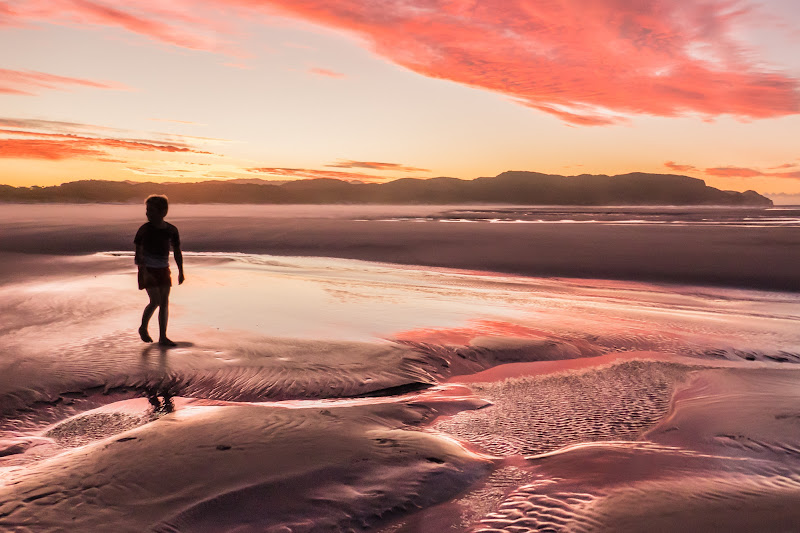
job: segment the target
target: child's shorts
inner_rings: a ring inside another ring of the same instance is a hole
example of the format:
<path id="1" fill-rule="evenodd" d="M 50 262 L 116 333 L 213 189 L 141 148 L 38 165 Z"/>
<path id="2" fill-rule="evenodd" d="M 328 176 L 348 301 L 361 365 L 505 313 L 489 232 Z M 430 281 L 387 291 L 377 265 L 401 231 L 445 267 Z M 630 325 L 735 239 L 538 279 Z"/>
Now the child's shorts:
<path id="1" fill-rule="evenodd" d="M 150 288 L 165 287 L 172 287 L 171 275 L 169 267 L 161 268 L 155 268 L 145 267 L 145 269 L 140 269 L 138 275 L 138 282 L 139 290 Z M 149 276 L 144 276 L 144 270 L 146 270 Z"/>

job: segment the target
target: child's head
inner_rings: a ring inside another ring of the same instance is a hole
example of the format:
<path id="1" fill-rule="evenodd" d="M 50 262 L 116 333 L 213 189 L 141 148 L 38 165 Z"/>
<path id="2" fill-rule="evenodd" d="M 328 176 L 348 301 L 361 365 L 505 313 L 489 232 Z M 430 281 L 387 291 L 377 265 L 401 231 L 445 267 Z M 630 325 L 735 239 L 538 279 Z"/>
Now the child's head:
<path id="1" fill-rule="evenodd" d="M 145 199 L 146 211 L 146 215 L 149 221 L 160 221 L 165 217 L 168 211 L 168 198 L 164 195 L 150 195 Z"/>

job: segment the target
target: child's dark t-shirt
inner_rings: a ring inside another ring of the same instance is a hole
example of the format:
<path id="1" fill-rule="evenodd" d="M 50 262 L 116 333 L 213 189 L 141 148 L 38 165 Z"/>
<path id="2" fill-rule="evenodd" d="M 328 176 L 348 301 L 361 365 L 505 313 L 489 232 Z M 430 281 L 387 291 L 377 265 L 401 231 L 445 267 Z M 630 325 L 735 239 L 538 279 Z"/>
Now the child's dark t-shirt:
<path id="1" fill-rule="evenodd" d="M 178 229 L 173 225 L 167 222 L 165 228 L 159 228 L 149 222 L 147 222 L 139 228 L 134 239 L 134 244 L 142 246 L 143 255 L 142 259 L 144 266 L 152 268 L 166 268 L 169 264 L 169 256 L 170 244 L 175 248 L 179 248 L 180 244 L 180 239 Z"/>

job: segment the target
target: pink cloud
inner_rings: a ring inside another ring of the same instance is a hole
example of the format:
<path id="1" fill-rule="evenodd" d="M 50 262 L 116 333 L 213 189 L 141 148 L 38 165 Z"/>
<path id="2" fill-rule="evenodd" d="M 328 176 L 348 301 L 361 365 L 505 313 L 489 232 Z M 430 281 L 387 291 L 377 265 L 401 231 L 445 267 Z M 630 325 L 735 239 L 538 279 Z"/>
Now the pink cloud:
<path id="1" fill-rule="evenodd" d="M 23 71 L 4 69 L 0 69 L 0 93 L 7 94 L 34 95 L 35 91 L 43 89 L 56 90 L 68 90 L 72 87 L 77 86 L 104 89 L 125 89 L 121 85 L 63 76 L 34 71 Z"/>
<path id="2" fill-rule="evenodd" d="M 771 177 L 795 179 L 800 179 L 800 170 L 785 172 L 767 172 L 756 169 L 740 167 L 717 167 L 713 168 L 708 168 L 703 171 L 708 175 L 718 177 L 737 177 L 741 178 L 760 177 Z M 782 165 L 774 168 L 788 168 L 795 165 Z"/>
<path id="3" fill-rule="evenodd" d="M 326 69 L 322 68 L 311 68 L 308 72 L 312 74 L 325 77 L 336 78 L 346 78 L 345 74 Z"/>
<path id="4" fill-rule="evenodd" d="M 390 0 L 379 2 L 371 0 L 172 0 L 172 10 L 164 10 L 156 0 L 146 0 L 122 6 L 109 0 L 29 0 L 5 14 L 18 20 L 111 25 L 179 47 L 219 51 L 218 35 L 232 35 L 236 32 L 220 23 L 230 17 L 244 18 L 241 9 L 286 15 L 357 35 L 382 57 L 419 74 L 496 92 L 576 126 L 605 125 L 623 122 L 628 115 L 676 116 L 698 114 L 706 118 L 727 115 L 750 119 L 774 117 L 800 113 L 800 80 L 761 66 L 756 52 L 734 38 L 740 25 L 754 19 L 754 8 L 740 0 L 650 0 L 646 2 L 625 0 Z"/>
<path id="5" fill-rule="evenodd" d="M 567 111 L 545 104 L 534 104 L 521 99 L 522 103 L 527 106 L 555 116 L 559 118 L 563 121 L 570 124 L 580 126 L 600 126 L 611 125 L 620 122 L 624 122 L 625 120 L 617 117 L 605 116 L 601 114 L 591 113 L 579 113 Z"/>
<path id="6" fill-rule="evenodd" d="M 800 179 L 800 171 L 790 171 L 792 172 L 788 172 L 772 173 L 768 175 L 772 176 L 794 179 Z"/>
<path id="7" fill-rule="evenodd" d="M 18 15 L 18 13 L 11 6 L 5 3 L 0 3 L 0 25 L 5 25 L 12 26 L 16 24 L 14 22 Z"/>
<path id="8" fill-rule="evenodd" d="M 327 167 L 338 168 L 360 168 L 376 170 L 382 170 L 408 172 L 429 172 L 429 170 L 415 167 L 406 166 L 395 163 L 376 162 L 364 161 L 342 160 L 336 163 L 326 165 Z"/>
<path id="9" fill-rule="evenodd" d="M 664 166 L 672 170 L 684 172 L 687 171 L 692 171 L 697 170 L 695 166 L 690 165 L 686 165 L 678 164 L 672 161 L 668 161 L 664 163 Z"/>
<path id="10" fill-rule="evenodd" d="M 526 105 L 554 115 L 575 125 L 603 125 L 621 121 L 617 114 L 671 116 L 697 113 L 706 116 L 731 115 L 744 118 L 776 117 L 800 112 L 800 95 L 798 79 L 758 67 L 743 45 L 733 39 L 736 27 L 750 12 L 735 1 L 719 0 L 633 2 L 621 0 L 562 0 L 554 3 L 535 0 L 415 0 L 380 2 L 365 0 L 237 0 L 240 5 L 278 7 L 288 15 L 358 34 L 380 55 L 415 72 L 505 94 Z"/>
<path id="11" fill-rule="evenodd" d="M 326 178 L 347 181 L 363 181 L 367 182 L 384 180 L 386 178 L 367 174 L 351 172 L 331 171 L 311 169 L 295 168 L 262 167 L 260 168 L 250 168 L 246 169 L 248 172 L 300 179 Z"/>
<path id="12" fill-rule="evenodd" d="M 194 2 L 187 0 L 174 0 L 168 3 L 173 9 L 163 9 L 164 2 L 152 0 L 123 3 L 106 0 L 27 0 L 12 8 L 3 8 L 0 3 L 0 13 L 6 24 L 14 24 L 43 21 L 55 24 L 97 25 L 119 27 L 136 34 L 172 45 L 197 50 L 220 50 L 227 44 L 220 41 L 220 36 L 231 33 L 232 28 L 224 22 L 219 12 L 231 12 L 230 8 L 224 11 L 224 2 Z"/>
<path id="13" fill-rule="evenodd" d="M 168 43 L 187 48 L 198 49 L 206 49 L 213 48 L 215 41 L 204 38 L 192 31 L 179 31 L 176 23 L 194 26 L 204 21 L 194 17 L 189 17 L 179 12 L 169 12 L 155 8 L 153 3 L 147 9 L 147 13 L 140 17 L 127 10 L 123 10 L 104 3 L 87 0 L 72 0 L 76 15 L 90 22 L 112 26 L 118 25 L 132 32 L 154 38 Z M 163 22 L 158 19 L 167 17 L 168 22 Z"/>
<path id="14" fill-rule="evenodd" d="M 667 161 L 663 165 L 671 170 L 683 172 L 690 171 L 702 172 L 709 176 L 727 178 L 740 178 L 771 177 L 796 179 L 800 179 L 800 170 L 781 172 L 769 172 L 776 170 L 784 170 L 798 167 L 796 163 L 788 163 L 775 166 L 769 168 L 765 171 L 760 169 L 734 166 L 723 166 L 700 169 L 692 165 L 679 164 L 672 161 Z"/>
<path id="15" fill-rule="evenodd" d="M 757 177 L 766 175 L 764 172 L 754 169 L 739 167 L 718 167 L 714 168 L 708 168 L 704 171 L 707 175 L 719 177 Z"/>

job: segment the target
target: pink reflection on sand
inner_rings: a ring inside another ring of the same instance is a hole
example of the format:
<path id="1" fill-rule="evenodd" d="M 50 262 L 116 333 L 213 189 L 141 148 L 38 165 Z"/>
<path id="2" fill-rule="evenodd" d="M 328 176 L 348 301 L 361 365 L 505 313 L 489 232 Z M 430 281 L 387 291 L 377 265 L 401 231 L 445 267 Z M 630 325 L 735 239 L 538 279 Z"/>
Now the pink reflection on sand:
<path id="1" fill-rule="evenodd" d="M 471 322 L 469 326 L 454 328 L 420 328 L 399 332 L 393 337 L 398 340 L 448 345 L 468 345 L 473 340 L 479 337 L 512 337 L 528 339 L 539 339 L 552 337 L 550 333 L 527 326 L 496 320 L 479 320 Z"/>
<path id="2" fill-rule="evenodd" d="M 445 383 L 460 383 L 458 384 L 497 382 L 509 379 L 530 376 L 536 376 L 580 370 L 584 370 L 627 360 L 645 360 L 679 362 L 686 364 L 701 365 L 709 365 L 708 361 L 699 361 L 694 359 L 671 356 L 662 353 L 647 351 L 634 351 L 630 352 L 615 352 L 595 357 L 559 360 L 555 361 L 544 361 L 509 363 L 493 367 L 480 372 L 464 375 L 451 376 Z M 715 362 L 714 366 L 720 364 Z"/>

